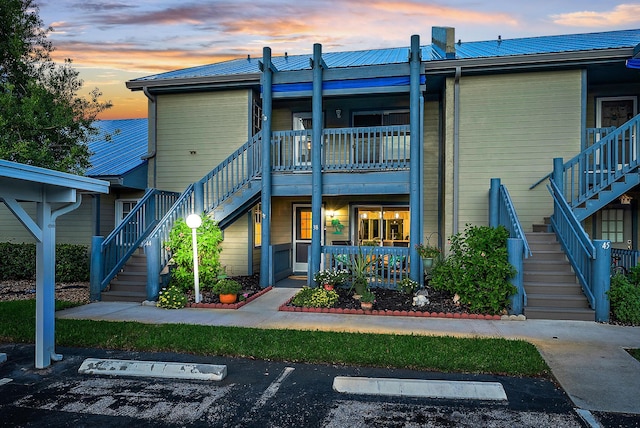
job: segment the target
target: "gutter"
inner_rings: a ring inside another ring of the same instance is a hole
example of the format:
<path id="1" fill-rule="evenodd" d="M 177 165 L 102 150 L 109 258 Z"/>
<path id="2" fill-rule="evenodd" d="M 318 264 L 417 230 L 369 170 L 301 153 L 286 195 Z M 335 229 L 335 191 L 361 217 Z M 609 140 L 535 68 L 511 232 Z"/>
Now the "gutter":
<path id="1" fill-rule="evenodd" d="M 453 214 L 452 235 L 458 234 L 459 208 L 459 139 L 460 117 L 460 87 L 461 67 L 456 67 L 455 71 L 454 90 L 454 119 L 453 152 Z"/>
<path id="2" fill-rule="evenodd" d="M 150 159 L 154 159 L 152 172 L 153 174 L 153 182 L 152 187 L 156 189 L 157 179 L 157 163 L 155 160 L 157 153 L 157 137 L 156 133 L 157 129 L 157 97 L 151 93 L 147 87 L 143 87 L 143 92 L 147 98 L 151 101 L 153 107 L 149 111 L 149 132 L 149 140 L 151 147 L 151 151 L 141 157 L 142 160 L 150 161 Z"/>

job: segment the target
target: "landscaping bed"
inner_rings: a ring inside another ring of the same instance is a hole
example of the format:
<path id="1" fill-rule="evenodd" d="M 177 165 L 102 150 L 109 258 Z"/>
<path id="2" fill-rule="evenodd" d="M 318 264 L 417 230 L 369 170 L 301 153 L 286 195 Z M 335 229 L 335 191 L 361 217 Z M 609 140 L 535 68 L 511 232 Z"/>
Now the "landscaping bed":
<path id="1" fill-rule="evenodd" d="M 259 284 L 259 277 L 257 274 L 250 276 L 238 276 L 229 278 L 241 284 L 242 289 L 238 295 L 238 302 L 231 304 L 224 304 L 220 302 L 219 295 L 209 290 L 201 290 L 201 303 L 195 303 L 195 294 L 193 290 L 187 291 L 187 307 L 196 308 L 234 309 L 237 309 L 254 300 L 269 291 L 273 287 L 262 288 Z"/>
<path id="2" fill-rule="evenodd" d="M 411 316 L 480 319 L 501 319 L 500 315 L 471 314 L 466 305 L 455 303 L 452 295 L 444 291 L 437 291 L 427 285 L 424 289 L 428 294 L 428 303 L 423 306 L 413 306 L 413 294 L 408 294 L 397 290 L 380 288 L 371 289 L 376 296 L 372 311 L 361 309 L 360 301 L 354 298 L 352 293 L 346 288 L 335 288 L 339 298 L 336 304 L 330 308 L 322 308 L 302 307 L 293 305 L 292 298 L 278 309 L 282 311 L 301 312 L 339 313 L 393 316 Z"/>

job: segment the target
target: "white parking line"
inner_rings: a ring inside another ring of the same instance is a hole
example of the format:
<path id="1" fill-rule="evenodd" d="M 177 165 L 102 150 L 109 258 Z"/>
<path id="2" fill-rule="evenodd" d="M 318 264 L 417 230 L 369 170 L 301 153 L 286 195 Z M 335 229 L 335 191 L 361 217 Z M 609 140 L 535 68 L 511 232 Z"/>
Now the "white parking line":
<path id="1" fill-rule="evenodd" d="M 576 408 L 576 412 L 583 420 L 586 423 L 592 428 L 602 428 L 602 425 L 598 422 L 590 411 L 584 409 Z"/>
<path id="2" fill-rule="evenodd" d="M 253 410 L 263 406 L 266 402 L 276 394 L 280 387 L 282 383 L 295 369 L 292 367 L 286 367 L 277 379 L 270 385 L 256 402 L 252 409 Z"/>
<path id="3" fill-rule="evenodd" d="M 7 378 L 3 378 L 1 379 L 0 380 L 0 386 L 7 384 L 13 381 L 13 379 Z"/>
<path id="4" fill-rule="evenodd" d="M 334 390 L 341 393 L 419 397 L 459 399 L 494 400 L 507 400 L 507 396 L 501 384 L 497 382 L 453 381 L 410 379 L 368 378 L 362 377 L 335 377 L 333 385 Z"/>

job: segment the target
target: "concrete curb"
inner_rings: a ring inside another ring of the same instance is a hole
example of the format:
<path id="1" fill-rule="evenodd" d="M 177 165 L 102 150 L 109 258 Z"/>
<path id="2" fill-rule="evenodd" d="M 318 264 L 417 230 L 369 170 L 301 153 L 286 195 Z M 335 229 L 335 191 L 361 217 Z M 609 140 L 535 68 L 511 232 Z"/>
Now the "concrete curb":
<path id="1" fill-rule="evenodd" d="M 453 381 L 409 379 L 397 379 L 350 377 L 335 377 L 333 385 L 333 389 L 338 392 L 345 393 L 371 395 L 383 395 L 432 398 L 489 400 L 496 401 L 506 401 L 507 397 L 503 387 L 499 382 Z"/>
<path id="2" fill-rule="evenodd" d="M 227 373 L 226 365 L 199 364 L 149 361 L 120 360 L 88 358 L 84 360 L 77 373 L 86 374 L 95 374 L 115 376 L 154 377 L 176 379 L 207 380 L 215 380 L 219 381 L 225 378 Z"/>

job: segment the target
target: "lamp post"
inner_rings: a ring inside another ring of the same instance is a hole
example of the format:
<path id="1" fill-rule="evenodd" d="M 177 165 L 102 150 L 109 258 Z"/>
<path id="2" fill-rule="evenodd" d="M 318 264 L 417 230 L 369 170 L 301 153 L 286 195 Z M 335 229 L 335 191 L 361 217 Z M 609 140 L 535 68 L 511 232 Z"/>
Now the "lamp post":
<path id="1" fill-rule="evenodd" d="M 192 243 L 193 251 L 194 273 L 195 302 L 200 304 L 199 279 L 198 259 L 197 246 L 197 241 L 196 230 L 202 223 L 201 217 L 197 214 L 190 214 L 186 219 L 186 225 L 192 229 Z"/>

